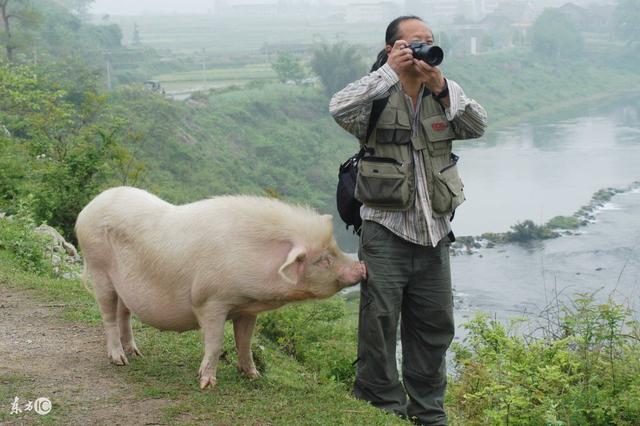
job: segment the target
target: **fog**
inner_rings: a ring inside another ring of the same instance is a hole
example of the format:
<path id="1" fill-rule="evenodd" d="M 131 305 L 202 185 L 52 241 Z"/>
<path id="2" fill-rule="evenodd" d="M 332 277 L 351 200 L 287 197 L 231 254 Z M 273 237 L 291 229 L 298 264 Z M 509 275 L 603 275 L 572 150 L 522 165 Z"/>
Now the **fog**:
<path id="1" fill-rule="evenodd" d="M 126 0 L 97 0 L 89 11 L 96 14 L 131 15 L 138 15 L 152 13 L 174 13 L 195 14 L 206 13 L 213 10 L 215 2 L 210 0 L 195 0 L 183 1 L 178 3 L 168 0 L 140 0 L 133 2 Z"/>
<path id="2" fill-rule="evenodd" d="M 167 0 L 140 0 L 133 2 L 126 0 L 96 0 L 89 11 L 95 14 L 126 15 L 167 14 L 206 14 L 215 13 L 216 8 L 215 3 L 221 3 L 214 0 L 190 0 L 178 2 Z M 271 0 L 241 0 L 237 1 L 229 2 L 235 4 L 272 4 L 277 2 Z M 351 3 L 351 1 L 345 0 L 331 0 L 320 3 L 344 4 Z M 287 3 L 319 3 L 316 1 L 309 1 L 300 0 L 296 1 L 290 1 Z"/>

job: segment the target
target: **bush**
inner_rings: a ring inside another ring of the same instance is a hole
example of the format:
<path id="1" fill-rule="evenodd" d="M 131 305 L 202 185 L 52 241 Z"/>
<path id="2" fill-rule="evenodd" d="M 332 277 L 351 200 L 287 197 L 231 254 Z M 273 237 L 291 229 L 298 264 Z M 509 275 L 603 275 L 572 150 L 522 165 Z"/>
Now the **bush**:
<path id="1" fill-rule="evenodd" d="M 30 212 L 30 198 L 18 204 L 16 214 L 10 217 L 0 218 L 0 250 L 7 250 L 15 258 L 22 269 L 39 274 L 51 275 L 53 272 L 52 264 L 46 259 L 45 255 L 48 244 L 47 238 L 34 232 L 35 224 Z"/>
<path id="2" fill-rule="evenodd" d="M 464 345 L 454 344 L 457 379 L 451 383 L 448 396 L 454 415 L 461 424 L 542 424 L 553 425 L 576 424 L 605 425 L 611 424 L 624 425 L 637 424 L 640 413 L 640 328 L 637 322 L 631 320 L 630 313 L 625 307 L 612 301 L 599 305 L 595 303 L 593 294 L 579 294 L 571 307 L 566 308 L 543 329 L 545 337 L 518 337 L 502 324 L 481 314 L 465 326 L 469 332 Z"/>
<path id="3" fill-rule="evenodd" d="M 548 227 L 536 225 L 532 220 L 526 220 L 523 222 L 519 222 L 511 227 L 512 231 L 507 232 L 505 236 L 507 241 L 514 242 L 525 242 L 535 240 L 553 238 L 559 236 Z"/>
<path id="4" fill-rule="evenodd" d="M 551 228 L 566 229 L 575 229 L 580 227 L 582 223 L 578 218 L 571 216 L 556 216 L 549 220 L 547 226 Z"/>

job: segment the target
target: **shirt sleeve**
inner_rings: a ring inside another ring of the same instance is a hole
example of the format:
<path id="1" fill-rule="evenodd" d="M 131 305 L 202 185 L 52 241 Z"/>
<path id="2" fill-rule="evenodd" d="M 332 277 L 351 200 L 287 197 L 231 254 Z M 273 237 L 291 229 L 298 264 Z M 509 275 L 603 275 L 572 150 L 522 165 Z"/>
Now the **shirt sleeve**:
<path id="1" fill-rule="evenodd" d="M 461 87 L 454 81 L 447 79 L 447 83 L 449 91 L 450 106 L 444 110 L 447 118 L 452 124 L 456 139 L 468 139 L 481 137 L 486 129 L 487 125 L 487 114 L 484 108 L 474 100 L 467 97 Z"/>
<path id="2" fill-rule="evenodd" d="M 384 97 L 389 96 L 391 89 L 398 83 L 399 79 L 397 74 L 387 63 L 377 70 L 350 84 L 340 91 L 333 95 L 330 101 L 329 110 L 337 123 L 348 132 L 356 136 L 359 140 L 365 138 L 371 112 L 373 101 Z"/>

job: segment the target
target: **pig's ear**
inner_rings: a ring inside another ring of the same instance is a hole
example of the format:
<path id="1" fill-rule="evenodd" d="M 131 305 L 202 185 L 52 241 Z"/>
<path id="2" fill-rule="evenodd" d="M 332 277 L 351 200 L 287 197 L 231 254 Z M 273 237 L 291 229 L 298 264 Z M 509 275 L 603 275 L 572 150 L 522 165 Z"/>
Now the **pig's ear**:
<path id="1" fill-rule="evenodd" d="M 329 214 L 326 214 L 321 216 L 324 221 L 328 224 L 331 234 L 333 231 L 333 216 Z"/>
<path id="2" fill-rule="evenodd" d="M 302 272 L 304 261 L 307 255 L 307 249 L 301 245 L 294 245 L 290 251 L 286 260 L 279 270 L 279 273 L 283 279 L 292 284 L 296 284 L 298 281 Z"/>

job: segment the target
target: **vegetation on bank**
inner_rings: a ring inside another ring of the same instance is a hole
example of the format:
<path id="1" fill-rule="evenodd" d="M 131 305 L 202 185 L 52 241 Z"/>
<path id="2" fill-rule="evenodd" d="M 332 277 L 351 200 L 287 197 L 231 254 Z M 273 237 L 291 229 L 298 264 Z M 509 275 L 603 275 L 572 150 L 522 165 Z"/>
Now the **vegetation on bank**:
<path id="1" fill-rule="evenodd" d="M 457 237 L 457 241 L 452 246 L 454 252 L 465 249 L 470 253 L 469 249 L 482 247 L 493 248 L 496 244 L 515 243 L 525 243 L 538 240 L 557 238 L 563 235 L 571 235 L 578 229 L 591 223 L 595 220 L 595 215 L 598 209 L 602 208 L 614 195 L 630 191 L 640 187 L 640 181 L 636 181 L 623 188 L 607 188 L 596 191 L 588 204 L 581 207 L 571 216 L 555 216 L 543 225 L 537 225 L 531 220 L 519 222 L 512 226 L 510 231 L 499 233 L 485 233 L 479 236 L 465 236 Z"/>
<path id="2" fill-rule="evenodd" d="M 481 314 L 466 324 L 468 333 L 464 344 L 454 344 L 456 378 L 450 382 L 449 393 L 450 409 L 462 425 L 504 424 L 509 425 L 530 425 L 534 424 L 557 425 L 586 424 L 593 425 L 635 425 L 640 417 L 640 325 L 625 306 L 610 299 L 607 303 L 597 303 L 594 294 L 577 294 L 569 305 L 564 305 L 558 301 L 540 316 L 541 320 L 522 319 L 514 328 Z M 533 330 L 523 334 L 525 326 Z"/>

